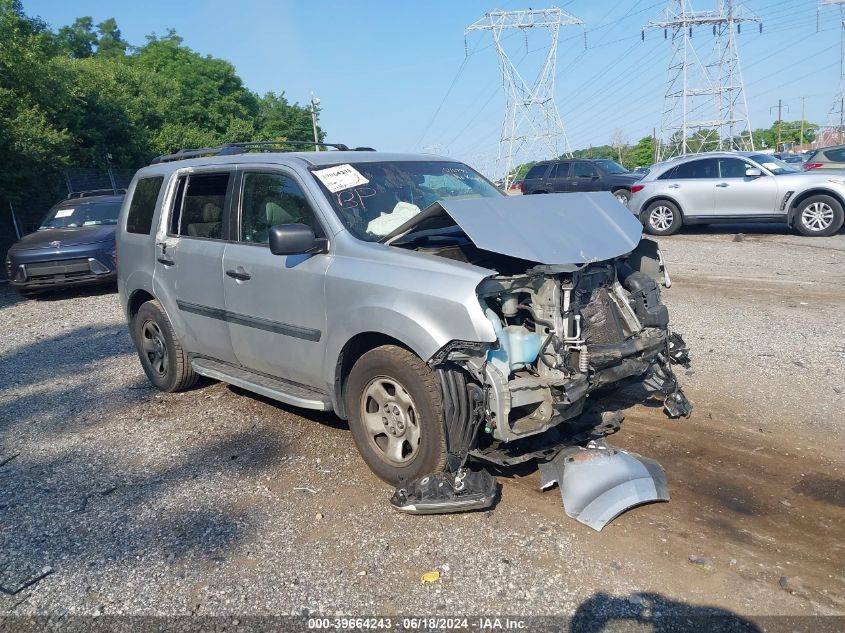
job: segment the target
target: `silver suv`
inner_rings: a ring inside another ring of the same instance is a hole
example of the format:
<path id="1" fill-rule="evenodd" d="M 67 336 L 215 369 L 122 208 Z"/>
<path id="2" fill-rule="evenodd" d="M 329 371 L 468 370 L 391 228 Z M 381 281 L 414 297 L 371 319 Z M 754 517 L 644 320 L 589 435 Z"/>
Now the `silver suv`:
<path id="1" fill-rule="evenodd" d="M 508 197 L 467 165 L 445 158 L 364 151 L 250 152 L 252 145 L 233 145 L 161 157 L 135 175 L 121 212 L 117 239 L 119 294 L 143 368 L 153 385 L 166 392 L 187 389 L 202 374 L 298 407 L 330 411 L 347 420 L 357 446 L 372 472 L 388 482 L 431 481 L 427 474 L 449 473 L 454 490 L 463 490 L 468 455 L 503 465 L 554 454 L 562 447 L 585 442 L 596 425 L 608 431 L 608 415 L 584 414 L 587 396 L 599 389 L 637 381 L 662 397 L 671 416 L 689 415 L 689 406 L 672 374 L 670 359 L 685 361 L 683 341 L 670 331 L 656 278 L 665 279 L 656 243 L 641 239 L 641 224 L 609 193 Z"/>
<path id="2" fill-rule="evenodd" d="M 676 158 L 653 166 L 645 177 L 631 188 L 632 194 L 628 206 L 641 221 L 648 232 L 655 235 L 672 235 L 684 225 L 735 222 L 785 222 L 807 236 L 831 236 L 842 227 L 845 202 L 845 176 L 802 172 L 770 155 L 755 153 L 712 152 Z"/>

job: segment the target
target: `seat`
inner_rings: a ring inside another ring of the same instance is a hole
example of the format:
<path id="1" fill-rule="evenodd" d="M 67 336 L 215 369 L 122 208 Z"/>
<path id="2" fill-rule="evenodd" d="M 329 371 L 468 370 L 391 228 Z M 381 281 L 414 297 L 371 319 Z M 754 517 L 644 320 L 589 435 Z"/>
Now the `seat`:
<path id="1" fill-rule="evenodd" d="M 275 225 L 298 223 L 302 221 L 287 209 L 278 203 L 274 198 L 264 203 L 264 218 L 258 217 L 256 223 L 248 234 L 251 235 L 250 241 L 257 243 L 268 243 L 269 239 L 269 228 Z"/>
<path id="2" fill-rule="evenodd" d="M 214 203 L 209 202 L 203 205 L 202 212 L 202 216 L 203 222 L 197 223 L 190 223 L 187 227 L 187 234 L 194 237 L 215 238 L 220 238 L 222 234 L 222 208 Z"/>

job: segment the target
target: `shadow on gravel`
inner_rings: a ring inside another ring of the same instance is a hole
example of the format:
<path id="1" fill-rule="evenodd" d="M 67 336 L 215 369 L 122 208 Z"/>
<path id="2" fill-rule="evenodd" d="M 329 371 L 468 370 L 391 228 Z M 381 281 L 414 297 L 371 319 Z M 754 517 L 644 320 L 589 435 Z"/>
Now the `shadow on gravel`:
<path id="1" fill-rule="evenodd" d="M 55 301 L 111 294 L 117 292 L 117 284 L 109 284 L 93 286 L 85 286 L 49 291 L 26 298 L 8 284 L 1 284 L 0 289 L 0 311 L 19 303 L 26 302 L 47 303 Z"/>
<path id="2" fill-rule="evenodd" d="M 343 420 L 332 412 L 327 412 L 305 409 L 286 404 L 281 402 L 247 390 L 231 385 L 226 385 L 229 390 L 238 397 L 243 397 L 252 399 L 263 403 L 294 416 L 308 420 L 334 429 L 345 430 L 349 429 L 347 421 Z"/>
<path id="3" fill-rule="evenodd" d="M 13 425 L 34 421 L 47 412 L 52 418 L 69 422 L 92 404 L 100 404 L 108 395 L 109 375 L 99 364 L 109 359 L 134 352 L 125 327 L 121 324 L 101 327 L 90 326 L 77 328 L 54 337 L 46 337 L 13 350 L 0 358 L 0 375 L 5 376 L 0 390 L 5 395 L 0 400 L 0 432 Z M 61 388 L 66 383 L 70 386 Z"/>
<path id="4" fill-rule="evenodd" d="M 156 455 L 116 460 L 96 449 L 74 448 L 45 460 L 22 454 L 0 466 L 0 609 L 40 570 L 50 567 L 59 577 L 64 569 L 129 569 L 137 567 L 177 567 L 170 573 L 179 574 L 186 564 L 195 570 L 208 564 L 225 562 L 227 556 L 253 529 L 250 505 L 208 493 L 219 485 L 220 478 L 247 479 L 278 466 L 285 458 L 284 443 L 273 430 L 247 429 L 235 434 L 204 442 L 200 447 L 161 459 Z"/>
<path id="5" fill-rule="evenodd" d="M 761 629 L 751 621 L 728 610 L 672 600 L 658 593 L 645 592 L 632 594 L 626 597 L 611 596 L 600 591 L 579 605 L 571 621 L 569 633 L 606 633 L 610 632 L 653 633 L 673 633 L 679 631 L 709 633 L 761 633 Z"/>

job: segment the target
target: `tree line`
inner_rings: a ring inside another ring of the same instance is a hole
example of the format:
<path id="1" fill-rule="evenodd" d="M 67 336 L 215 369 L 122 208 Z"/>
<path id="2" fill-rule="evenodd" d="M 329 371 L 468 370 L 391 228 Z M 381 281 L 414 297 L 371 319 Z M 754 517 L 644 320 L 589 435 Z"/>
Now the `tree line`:
<path id="1" fill-rule="evenodd" d="M 149 35 L 141 46 L 125 41 L 113 17 L 96 24 L 91 17 L 81 17 L 55 31 L 41 19 L 26 15 L 19 0 L 0 0 L 0 209 L 6 216 L 10 200 L 23 215 L 42 214 L 47 210 L 40 201 L 36 210 L 27 201 L 62 194 L 63 172 L 69 166 L 98 167 L 113 166 L 138 168 L 155 156 L 187 147 L 213 146 L 228 142 L 263 140 L 310 140 L 313 136 L 310 108 L 289 102 L 283 92 L 259 95 L 246 88 L 230 62 L 191 50 L 171 28 L 164 36 Z"/>

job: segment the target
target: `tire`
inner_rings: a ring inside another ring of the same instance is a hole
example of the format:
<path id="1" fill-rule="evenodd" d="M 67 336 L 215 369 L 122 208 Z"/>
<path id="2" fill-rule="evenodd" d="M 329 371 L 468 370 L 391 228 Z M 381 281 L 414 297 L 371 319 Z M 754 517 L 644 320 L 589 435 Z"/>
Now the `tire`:
<path id="1" fill-rule="evenodd" d="M 619 200 L 621 204 L 625 205 L 627 207 L 629 201 L 631 197 L 631 192 L 626 189 L 617 189 L 612 192 L 615 197 Z"/>
<path id="2" fill-rule="evenodd" d="M 793 223 L 796 229 L 805 236 L 818 237 L 825 237 L 833 235 L 839 231 L 843 224 L 843 208 L 837 199 L 827 195 L 813 195 L 806 199 L 796 206 L 793 218 Z"/>
<path id="3" fill-rule="evenodd" d="M 676 204 L 667 200 L 658 200 L 650 204 L 642 213 L 640 218 L 646 231 L 651 234 L 661 236 L 672 235 L 678 232 L 683 224 L 681 211 Z"/>
<path id="4" fill-rule="evenodd" d="M 156 388 L 165 392 L 175 392 L 189 388 L 196 383 L 198 376 L 192 369 L 188 355 L 179 343 L 169 319 L 158 301 L 148 301 L 142 305 L 132 319 L 130 324 L 131 334 L 143 368 L 146 375 Z"/>
<path id="5" fill-rule="evenodd" d="M 397 486 L 404 481 L 443 470 L 446 463 L 446 443 L 444 431 L 441 392 L 435 375 L 421 359 L 406 349 L 387 344 L 367 352 L 355 363 L 347 379 L 344 397 L 353 439 L 363 459 L 374 474 L 386 482 Z"/>

